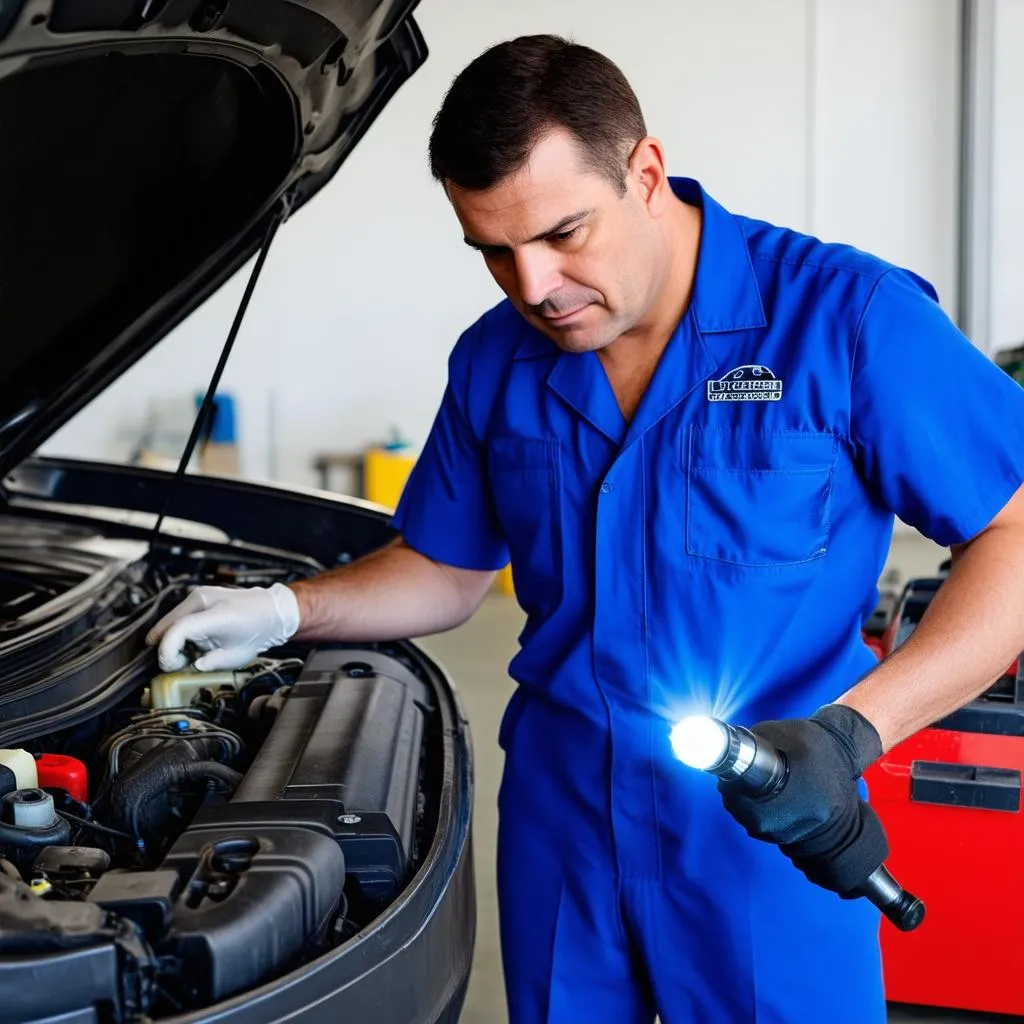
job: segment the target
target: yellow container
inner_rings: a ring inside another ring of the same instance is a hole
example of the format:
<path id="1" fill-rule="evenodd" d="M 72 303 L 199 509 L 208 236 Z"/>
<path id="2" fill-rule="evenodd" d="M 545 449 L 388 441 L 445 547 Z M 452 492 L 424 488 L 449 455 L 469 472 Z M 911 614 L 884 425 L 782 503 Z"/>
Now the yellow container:
<path id="1" fill-rule="evenodd" d="M 500 571 L 496 580 L 496 587 L 500 592 L 509 596 L 515 596 L 511 566 L 509 565 Z"/>
<path id="2" fill-rule="evenodd" d="M 411 455 L 371 447 L 366 453 L 364 463 L 364 490 L 366 499 L 392 510 L 396 508 L 415 461 Z M 506 595 L 514 596 L 514 589 L 510 566 L 507 566 L 498 573 L 495 585 L 497 590 Z"/>
<path id="3" fill-rule="evenodd" d="M 366 499 L 393 510 L 397 507 L 399 500 L 415 461 L 414 457 L 399 451 L 389 451 L 377 448 L 371 448 L 366 453 L 364 463 L 364 489 Z"/>

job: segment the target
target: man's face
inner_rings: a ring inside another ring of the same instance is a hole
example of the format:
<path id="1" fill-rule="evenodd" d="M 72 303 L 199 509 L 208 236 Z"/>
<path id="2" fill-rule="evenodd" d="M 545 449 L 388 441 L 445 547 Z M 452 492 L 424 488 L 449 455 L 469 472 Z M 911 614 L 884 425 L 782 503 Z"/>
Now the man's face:
<path id="1" fill-rule="evenodd" d="M 534 148 L 526 166 L 488 190 L 470 191 L 449 183 L 448 194 L 462 226 L 467 243 L 481 251 L 491 275 L 520 312 L 564 351 L 577 352 L 602 349 L 640 321 L 652 300 L 657 274 L 656 238 L 640 185 L 628 174 L 626 193 L 621 196 L 609 179 L 584 165 L 576 143 L 568 133 L 560 131 L 545 135 Z"/>

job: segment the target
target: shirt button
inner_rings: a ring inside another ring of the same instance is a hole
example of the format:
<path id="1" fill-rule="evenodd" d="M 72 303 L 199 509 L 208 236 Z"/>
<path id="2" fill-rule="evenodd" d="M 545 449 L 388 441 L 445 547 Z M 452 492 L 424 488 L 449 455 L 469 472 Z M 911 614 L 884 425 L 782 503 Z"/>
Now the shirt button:
<path id="1" fill-rule="evenodd" d="M 612 483 L 605 481 L 607 482 L 602 483 L 601 492 L 605 494 L 611 493 L 614 489 L 614 485 Z"/>

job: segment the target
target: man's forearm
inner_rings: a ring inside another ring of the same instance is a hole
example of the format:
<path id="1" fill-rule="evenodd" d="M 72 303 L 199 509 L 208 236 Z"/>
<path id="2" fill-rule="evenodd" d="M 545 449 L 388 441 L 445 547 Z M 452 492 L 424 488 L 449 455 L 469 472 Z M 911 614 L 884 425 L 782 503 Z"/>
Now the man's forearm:
<path id="1" fill-rule="evenodd" d="M 398 541 L 349 565 L 314 578 L 291 584 L 299 605 L 300 623 L 296 640 L 343 640 L 366 642 L 425 636 L 454 628 L 468 619 L 478 607 L 494 577 L 494 573 L 457 569 L 436 563 Z"/>
<path id="2" fill-rule="evenodd" d="M 956 555 L 950 576 L 937 593 L 915 631 L 890 657 L 839 700 L 854 708 L 871 721 L 879 733 L 885 750 L 972 700 L 991 685 L 1024 648 L 1024 533 L 1018 524 L 994 525 Z"/>

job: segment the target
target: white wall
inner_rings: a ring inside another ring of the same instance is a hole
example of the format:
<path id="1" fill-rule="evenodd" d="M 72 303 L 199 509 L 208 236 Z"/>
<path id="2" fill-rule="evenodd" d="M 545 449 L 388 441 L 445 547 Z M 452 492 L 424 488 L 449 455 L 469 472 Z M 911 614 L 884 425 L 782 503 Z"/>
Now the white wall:
<path id="1" fill-rule="evenodd" d="M 955 312 L 958 0 L 635 0 L 627 5 L 578 0 L 525 0 L 504 4 L 465 0 L 424 0 L 416 15 L 431 51 L 427 63 L 400 92 L 329 187 L 280 231 L 222 384 L 238 398 L 244 474 L 292 482 L 313 483 L 312 458 L 320 450 L 359 450 L 397 426 L 417 444 L 426 436 L 444 381 L 446 355 L 460 330 L 500 296 L 478 258 L 466 248 L 442 193 L 430 179 L 424 158 L 431 120 L 452 77 L 483 48 L 510 35 L 543 31 L 569 33 L 619 62 L 640 96 L 651 131 L 665 142 L 672 172 L 699 177 L 714 197 L 738 211 L 856 244 L 911 267 L 934 281 L 950 312 Z M 124 459 L 153 396 L 187 396 L 205 386 L 243 286 L 242 274 L 49 443 L 48 452 Z M 268 427 L 267 405 L 275 405 L 273 438 Z"/>
<path id="2" fill-rule="evenodd" d="M 989 331 L 989 351 L 1024 345 L 1024 56 L 1024 4 L 1019 0 L 995 0 L 994 54 L 992 64 L 993 119 L 992 123 L 991 236 Z"/>
<path id="3" fill-rule="evenodd" d="M 812 230 L 824 237 L 849 241 L 919 272 L 935 285 L 945 309 L 956 318 L 959 148 L 960 9 L 957 0 L 820 0 L 811 6 L 814 23 L 814 116 L 810 123 L 814 161 L 809 183 L 814 195 Z"/>

